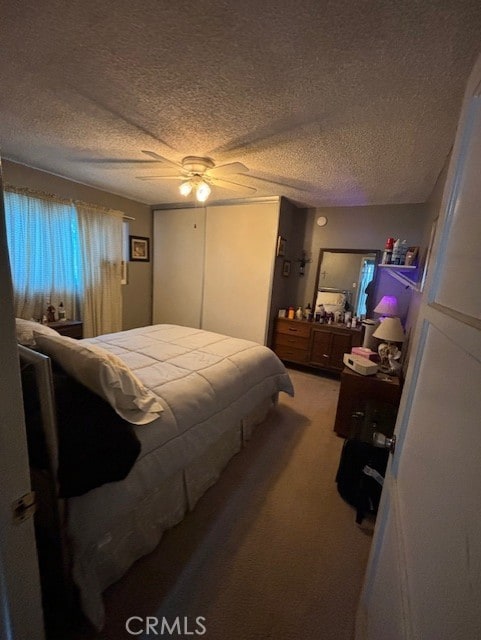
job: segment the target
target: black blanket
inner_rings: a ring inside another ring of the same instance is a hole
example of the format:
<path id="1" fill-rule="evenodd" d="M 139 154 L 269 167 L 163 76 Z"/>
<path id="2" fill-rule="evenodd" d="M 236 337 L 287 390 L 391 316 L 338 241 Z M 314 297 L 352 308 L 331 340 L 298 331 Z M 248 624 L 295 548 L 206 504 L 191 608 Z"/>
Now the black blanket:
<path id="1" fill-rule="evenodd" d="M 81 495 L 106 483 L 121 480 L 127 476 L 140 452 L 141 445 L 134 431 L 133 425 L 120 417 L 108 403 L 69 376 L 60 368 L 53 365 L 54 388 L 56 401 L 59 445 L 59 462 L 58 479 L 60 490 L 60 497 L 65 498 Z M 48 468 L 47 451 L 43 434 L 38 393 L 32 368 L 27 366 L 22 370 L 22 381 L 30 466 L 40 469 Z"/>

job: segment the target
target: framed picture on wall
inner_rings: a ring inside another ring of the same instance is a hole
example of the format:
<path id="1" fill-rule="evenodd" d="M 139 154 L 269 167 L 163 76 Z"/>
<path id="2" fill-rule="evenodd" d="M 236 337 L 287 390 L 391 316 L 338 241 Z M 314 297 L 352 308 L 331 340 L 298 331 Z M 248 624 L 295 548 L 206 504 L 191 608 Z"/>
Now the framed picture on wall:
<path id="1" fill-rule="evenodd" d="M 129 236 L 129 261 L 142 261 L 146 262 L 150 261 L 149 238 L 147 237 Z"/>

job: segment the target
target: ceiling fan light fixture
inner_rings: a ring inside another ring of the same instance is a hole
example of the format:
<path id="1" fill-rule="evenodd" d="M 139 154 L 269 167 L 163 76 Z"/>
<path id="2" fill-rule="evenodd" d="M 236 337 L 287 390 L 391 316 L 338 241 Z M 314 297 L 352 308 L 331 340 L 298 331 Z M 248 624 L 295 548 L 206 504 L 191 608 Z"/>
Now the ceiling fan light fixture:
<path id="1" fill-rule="evenodd" d="M 204 181 L 200 181 L 196 189 L 196 199 L 200 202 L 205 202 L 209 196 L 211 192 L 211 189 L 209 185 Z"/>
<path id="2" fill-rule="evenodd" d="M 185 197 L 189 196 L 192 191 L 193 187 L 193 186 L 190 180 L 187 181 L 183 182 L 182 182 L 179 187 L 179 191 L 181 195 Z"/>

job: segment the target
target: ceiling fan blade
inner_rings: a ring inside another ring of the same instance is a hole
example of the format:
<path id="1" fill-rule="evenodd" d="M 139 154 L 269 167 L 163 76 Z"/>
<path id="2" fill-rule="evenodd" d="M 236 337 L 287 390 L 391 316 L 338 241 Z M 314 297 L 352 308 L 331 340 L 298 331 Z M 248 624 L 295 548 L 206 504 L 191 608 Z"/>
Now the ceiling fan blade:
<path id="1" fill-rule="evenodd" d="M 158 175 L 140 176 L 136 176 L 136 179 L 143 180 L 143 181 L 156 180 L 178 180 L 182 181 L 186 180 L 186 176 L 175 174 L 177 175 L 170 174 L 172 175 L 164 175 L 156 174 Z"/>
<path id="2" fill-rule="evenodd" d="M 215 185 L 225 189 L 241 192 L 242 191 L 245 193 L 254 193 L 258 190 L 256 188 L 241 184 L 228 180 L 213 178 L 211 178 L 212 183 Z"/>
<path id="3" fill-rule="evenodd" d="M 162 167 L 157 164 L 155 168 L 155 174 L 153 174 L 157 177 L 171 177 L 173 176 L 178 177 L 182 177 L 182 175 L 179 171 L 179 168 L 171 167 Z"/>
<path id="4" fill-rule="evenodd" d="M 239 162 L 234 162 L 226 164 L 219 165 L 207 171 L 207 175 L 214 177 L 221 177 L 234 174 L 239 174 L 248 173 L 249 169 L 243 164 Z"/>
<path id="5" fill-rule="evenodd" d="M 307 191 L 307 189 L 287 183 L 288 182 L 281 182 L 273 180 L 262 178 L 258 176 L 251 174 L 249 174 L 249 178 L 270 184 L 285 187 L 299 191 Z"/>
<path id="6" fill-rule="evenodd" d="M 158 161 L 150 160 L 129 159 L 109 158 L 98 159 L 94 158 L 79 158 L 75 161 L 90 164 L 96 164 L 105 165 L 105 169 L 112 168 L 118 168 L 119 164 L 131 165 L 154 166 L 158 166 Z M 107 166 L 112 164 L 112 167 Z"/>
<path id="7" fill-rule="evenodd" d="M 308 113 L 304 114 L 296 114 L 290 117 L 282 119 L 253 131 L 242 136 L 213 150 L 211 153 L 220 155 L 221 154 L 242 153 L 243 155 L 267 151 L 272 148 L 293 144 L 299 137 L 316 139 L 322 133 L 323 129 L 317 115 Z"/>
<path id="8" fill-rule="evenodd" d="M 171 166 L 178 168 L 176 169 L 183 168 L 181 164 L 168 159 L 160 155 L 155 152 L 147 150 L 141 150 L 142 152 L 143 153 L 151 157 L 155 160 L 168 164 Z"/>

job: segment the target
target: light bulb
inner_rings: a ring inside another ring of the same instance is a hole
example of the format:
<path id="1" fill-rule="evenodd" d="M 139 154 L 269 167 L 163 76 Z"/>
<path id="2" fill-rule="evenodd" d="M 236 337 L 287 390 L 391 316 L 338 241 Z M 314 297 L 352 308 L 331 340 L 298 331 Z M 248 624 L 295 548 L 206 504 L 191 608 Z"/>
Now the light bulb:
<path id="1" fill-rule="evenodd" d="M 205 202 L 210 194 L 211 190 L 209 186 L 206 182 L 202 181 L 201 181 L 197 187 L 196 193 L 196 197 L 199 202 Z"/>
<path id="2" fill-rule="evenodd" d="M 186 197 L 187 196 L 192 192 L 192 185 L 190 181 L 186 181 L 180 184 L 179 190 L 181 195 Z"/>

